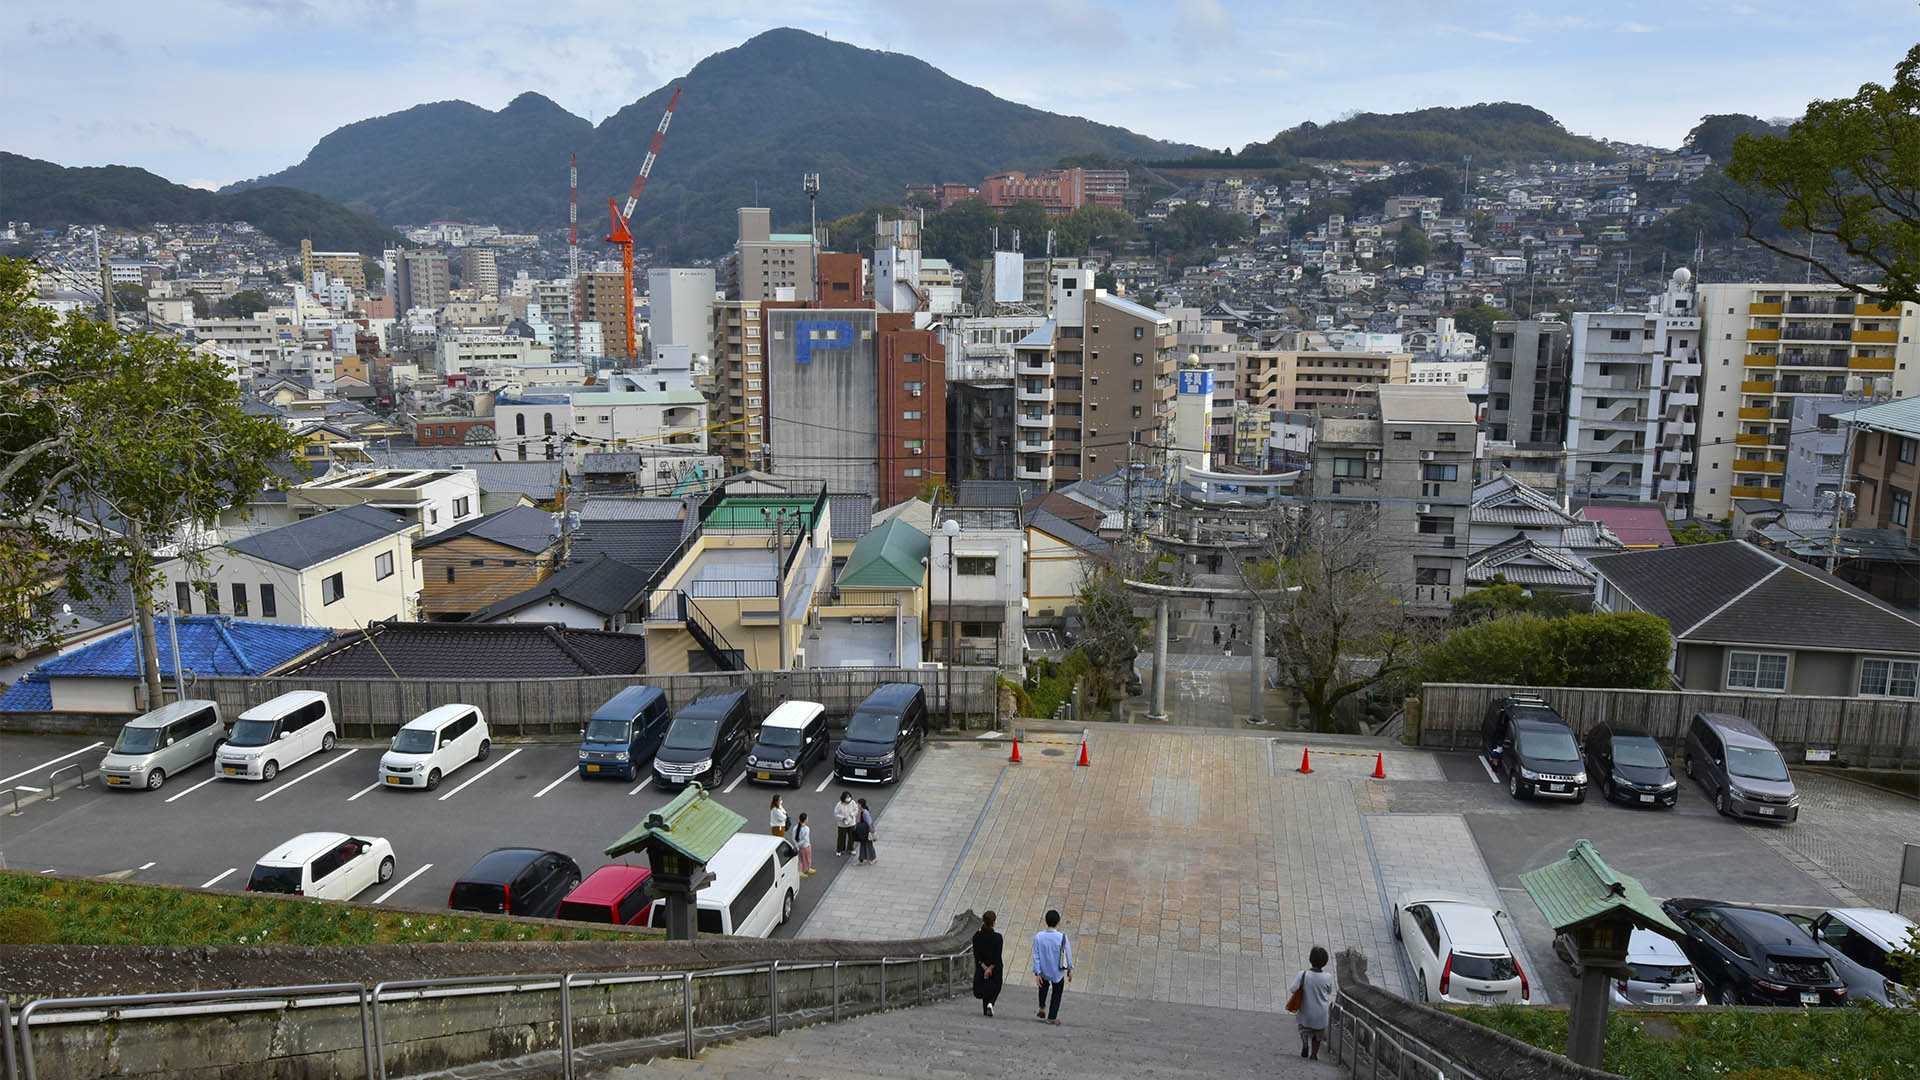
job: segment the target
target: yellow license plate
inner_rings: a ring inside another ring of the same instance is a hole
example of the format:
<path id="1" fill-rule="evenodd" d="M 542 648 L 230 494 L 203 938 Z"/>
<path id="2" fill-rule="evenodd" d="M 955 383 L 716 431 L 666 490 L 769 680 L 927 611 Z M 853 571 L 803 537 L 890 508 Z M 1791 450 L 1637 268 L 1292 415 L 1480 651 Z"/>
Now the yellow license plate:
<path id="1" fill-rule="evenodd" d="M 239 775 L 242 770 L 236 767 L 224 767 L 223 772 L 227 775 Z"/>
<path id="2" fill-rule="evenodd" d="M 756 778 L 758 779 L 765 780 L 770 779 L 770 773 L 762 771 L 763 772 L 756 772 Z"/>
<path id="3" fill-rule="evenodd" d="M 402 782 L 400 778 L 392 776 L 385 777 L 386 783 L 399 785 Z"/>
<path id="4" fill-rule="evenodd" d="M 600 771 L 600 766 L 596 764 L 590 764 L 586 766 L 586 771 L 591 772 L 596 772 Z"/>
<path id="5" fill-rule="evenodd" d="M 109 785 L 127 784 L 129 780 L 125 778 L 110 776 L 106 778 Z"/>

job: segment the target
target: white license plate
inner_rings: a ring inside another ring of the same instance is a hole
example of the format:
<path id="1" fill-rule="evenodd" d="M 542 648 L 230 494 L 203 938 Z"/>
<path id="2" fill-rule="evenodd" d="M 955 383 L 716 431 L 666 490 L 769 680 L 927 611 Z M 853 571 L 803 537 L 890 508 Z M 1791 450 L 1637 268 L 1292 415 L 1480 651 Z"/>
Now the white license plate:
<path id="1" fill-rule="evenodd" d="M 600 772 L 601 766 L 594 764 L 590 764 L 586 766 L 586 772 Z"/>
<path id="2" fill-rule="evenodd" d="M 853 770 L 853 775 L 863 777 L 868 775 L 868 769 L 857 768 Z"/>
<path id="3" fill-rule="evenodd" d="M 385 779 L 386 783 L 397 785 L 403 782 L 401 778 L 393 776 L 387 776 Z"/>
<path id="4" fill-rule="evenodd" d="M 1640 802 L 1645 803 L 1653 803 L 1655 800 L 1655 796 L 1648 794 L 1642 794 L 1638 796 Z"/>
<path id="5" fill-rule="evenodd" d="M 108 776 L 106 782 L 110 785 L 119 785 L 126 784 L 131 781 L 127 778 Z"/>
<path id="6" fill-rule="evenodd" d="M 1815 1005 L 1819 1004 L 1819 996 L 1817 992 L 1802 992 L 1799 996 L 1802 1004 L 1807 1005 Z"/>
<path id="7" fill-rule="evenodd" d="M 1759 813 L 1763 815 L 1773 815 L 1777 813 L 1776 807 L 1761 806 L 1756 808 Z"/>
<path id="8" fill-rule="evenodd" d="M 1566 789 L 1562 785 L 1549 783 L 1541 785 L 1541 789 L 1546 792 L 1560 792 Z"/>
<path id="9" fill-rule="evenodd" d="M 771 779 L 770 772 L 760 771 L 755 773 L 756 778 L 762 780 L 766 780 Z"/>

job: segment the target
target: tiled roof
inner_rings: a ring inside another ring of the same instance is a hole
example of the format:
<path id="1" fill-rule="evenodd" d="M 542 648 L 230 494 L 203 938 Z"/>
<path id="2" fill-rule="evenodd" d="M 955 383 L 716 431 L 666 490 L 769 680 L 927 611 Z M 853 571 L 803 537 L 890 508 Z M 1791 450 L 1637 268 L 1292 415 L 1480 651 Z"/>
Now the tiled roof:
<path id="1" fill-rule="evenodd" d="M 15 682 L 4 694 L 0 694 L 0 712 L 42 712 L 51 710 L 51 687 L 45 676 L 36 671 L 31 671 Z"/>
<path id="2" fill-rule="evenodd" d="M 631 566 L 652 578 L 661 570 L 664 562 L 679 546 L 690 523 L 677 520 L 610 520 L 606 521 L 584 521 L 569 539 L 569 560 L 583 561 L 605 555 Z"/>
<path id="3" fill-rule="evenodd" d="M 570 565 L 522 592 L 488 605 L 467 618 L 467 622 L 486 622 L 553 597 L 603 615 L 611 615 L 630 609 L 650 588 L 651 574 L 605 555 L 599 555 L 591 560 Z"/>
<path id="4" fill-rule="evenodd" d="M 589 497 L 580 505 L 579 512 L 583 522 L 679 520 L 688 516 L 689 508 L 687 502 L 679 498 L 657 497 Z"/>
<path id="5" fill-rule="evenodd" d="M 533 507 L 516 506 L 453 526 L 434 535 L 415 542 L 415 550 L 419 551 L 437 546 L 458 537 L 472 536 L 521 551 L 536 554 L 548 550 L 557 539 L 551 513 Z"/>
<path id="6" fill-rule="evenodd" d="M 294 569 L 311 567 L 415 527 L 408 519 L 362 504 L 356 504 L 230 541 L 225 546 L 230 550 Z"/>
<path id="7" fill-rule="evenodd" d="M 895 517 L 863 536 L 850 553 L 837 582 L 840 587 L 901 589 L 914 588 L 925 582 L 931 543 L 928 535 Z"/>
<path id="8" fill-rule="evenodd" d="M 375 622 L 365 630 L 345 631 L 320 652 L 276 674 L 334 678 L 485 678 L 489 679 L 546 678 L 637 673 L 644 667 L 644 640 L 640 635 L 571 629 L 552 624 Z"/>
<path id="9" fill-rule="evenodd" d="M 1515 536 L 1473 555 L 1468 562 L 1467 577 L 1470 584 L 1479 585 L 1491 582 L 1497 575 L 1516 585 L 1591 589 L 1595 579 L 1593 571 L 1577 556 L 1541 545 L 1525 536 Z"/>
<path id="10" fill-rule="evenodd" d="M 1025 508 L 1029 514 L 1042 509 L 1054 516 L 1089 530 L 1098 530 L 1102 515 L 1100 511 L 1061 492 L 1048 492 L 1026 503 Z"/>
<path id="11" fill-rule="evenodd" d="M 1029 527 L 1037 529 L 1080 550 L 1092 553 L 1106 551 L 1111 542 L 1100 537 L 1094 532 L 1044 509 L 1036 509 L 1029 514 L 1027 522 Z"/>
<path id="12" fill-rule="evenodd" d="M 260 675 L 326 642 L 334 635 L 331 629 L 218 616 L 181 616 L 170 629 L 167 620 L 159 620 L 155 636 L 160 668 L 170 673 L 174 666 L 174 641 L 177 636 L 181 668 L 201 676 Z M 137 632 L 131 628 L 43 663 L 0 699 L 0 711 L 43 711 L 51 707 L 47 679 L 53 677 L 139 678 L 141 670 Z"/>
<path id="13" fill-rule="evenodd" d="M 869 533 L 873 527 L 874 498 L 867 494 L 837 494 L 828 496 L 829 526 L 831 539 L 835 541 L 857 540 Z"/>
<path id="14" fill-rule="evenodd" d="M 1910 397 L 1903 400 L 1868 406 L 1848 412 L 1832 414 L 1836 420 L 1864 425 L 1876 430 L 1894 433 L 1909 438 L 1920 439 L 1920 397 Z"/>
<path id="15" fill-rule="evenodd" d="M 1509 476 L 1501 476 L 1476 486 L 1472 496 L 1471 519 L 1474 523 L 1534 526 L 1565 526 L 1573 524 L 1574 519 L 1549 496 Z"/>
<path id="16" fill-rule="evenodd" d="M 1662 510 L 1657 507 L 1590 503 L 1579 510 L 1577 515 L 1588 520 L 1604 523 L 1627 548 L 1674 547 L 1675 543 Z"/>

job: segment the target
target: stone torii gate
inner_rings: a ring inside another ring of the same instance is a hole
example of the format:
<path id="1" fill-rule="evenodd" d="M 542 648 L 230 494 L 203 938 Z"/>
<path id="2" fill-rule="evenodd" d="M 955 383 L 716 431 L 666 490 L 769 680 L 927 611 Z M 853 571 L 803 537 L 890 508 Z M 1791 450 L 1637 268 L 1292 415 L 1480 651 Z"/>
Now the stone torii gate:
<path id="1" fill-rule="evenodd" d="M 1250 687 L 1251 694 L 1249 722 L 1259 724 L 1266 723 L 1264 707 L 1266 611 L 1263 600 L 1293 595 L 1299 591 L 1298 586 L 1277 590 L 1256 590 L 1164 585 L 1122 578 L 1123 586 L 1132 592 L 1156 599 L 1156 609 L 1150 719 L 1164 721 L 1168 719 L 1166 707 L 1166 664 L 1169 630 L 1169 602 L 1175 599 L 1253 599 L 1252 656 Z"/>

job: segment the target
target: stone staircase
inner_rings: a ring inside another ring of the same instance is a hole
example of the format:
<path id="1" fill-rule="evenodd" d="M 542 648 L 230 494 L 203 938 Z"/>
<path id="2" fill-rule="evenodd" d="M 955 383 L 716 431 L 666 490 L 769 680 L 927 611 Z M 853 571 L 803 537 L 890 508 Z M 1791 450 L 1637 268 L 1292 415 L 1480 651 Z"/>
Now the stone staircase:
<path id="1" fill-rule="evenodd" d="M 1261 1077 L 1286 1079 L 1347 1076 L 1323 1051 L 1321 1061 L 1301 1060 L 1294 1019 L 1289 1015 L 1111 997 L 1067 991 L 1058 1028 L 1034 1018 L 1031 989 L 1010 985 L 991 1019 L 982 1016 L 977 1000 L 965 997 L 716 1045 L 694 1060 L 666 1058 L 589 1074 L 597 1080 L 643 1080 L 667 1076 L 817 1078 L 821 1080 L 984 1078 L 1086 1080 L 1113 1078 Z"/>

